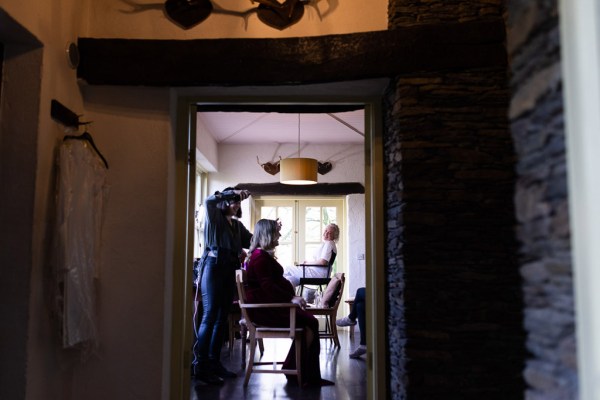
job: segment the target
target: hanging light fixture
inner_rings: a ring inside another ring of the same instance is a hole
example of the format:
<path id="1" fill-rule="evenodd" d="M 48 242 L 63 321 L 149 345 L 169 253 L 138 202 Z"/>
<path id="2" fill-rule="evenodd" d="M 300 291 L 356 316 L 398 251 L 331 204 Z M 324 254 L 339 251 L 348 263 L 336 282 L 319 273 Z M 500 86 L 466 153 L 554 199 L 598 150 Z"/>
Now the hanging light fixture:
<path id="1" fill-rule="evenodd" d="M 298 114 L 298 150 L 296 158 L 285 158 L 280 161 L 280 183 L 291 185 L 305 185 L 316 184 L 317 182 L 318 163 L 316 159 L 300 157 L 300 114 Z"/>

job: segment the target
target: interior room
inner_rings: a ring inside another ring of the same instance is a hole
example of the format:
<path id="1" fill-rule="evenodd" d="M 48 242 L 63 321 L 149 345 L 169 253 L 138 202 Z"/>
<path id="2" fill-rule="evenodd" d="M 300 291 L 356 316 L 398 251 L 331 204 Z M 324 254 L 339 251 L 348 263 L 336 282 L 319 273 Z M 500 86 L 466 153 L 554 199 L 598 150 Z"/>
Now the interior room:
<path id="1" fill-rule="evenodd" d="M 348 331 L 342 331 L 342 346 L 335 351 L 324 339 L 319 363 L 336 385 L 317 391 L 288 390 L 276 377 L 266 387 L 270 394 L 288 398 L 323 398 L 346 391 L 353 365 L 360 365 L 362 399 L 598 399 L 600 358 L 597 342 L 600 298 L 597 267 L 600 214 L 595 171 L 599 170 L 597 133 L 600 126 L 599 5 L 591 0 L 534 3 L 517 0 L 446 1 L 378 0 L 369 2 L 322 0 L 237 2 L 168 0 L 159 2 L 136 0 L 78 1 L 0 0 L 1 85 L 0 90 L 0 287 L 1 323 L 0 394 L 1 399 L 192 399 L 198 392 L 191 375 L 194 239 L 197 188 L 210 194 L 226 185 L 247 185 L 259 201 L 299 200 L 304 195 L 340 197 L 343 205 L 344 251 L 338 263 L 348 276 L 347 296 L 361 284 L 366 287 L 367 351 L 361 361 L 349 359 Z M 281 123 L 265 145 L 254 131 L 251 142 L 231 142 L 239 131 L 268 120 L 267 116 L 248 120 L 219 138 L 199 112 L 219 112 L 231 105 L 295 106 L 293 123 Z M 264 169 L 298 153 L 332 164 L 331 170 L 318 176 L 319 183 L 283 193 L 277 177 Z M 328 131 L 348 127 L 348 138 L 316 145 L 325 135 L 310 128 L 310 114 L 318 114 Z M 243 213 L 251 226 L 257 208 L 249 205 Z M 67 190 L 75 176 L 86 192 Z M 205 183 L 196 183 L 198 166 L 209 175 Z M 228 158 L 241 162 L 242 170 L 228 169 Z M 363 111 L 358 123 L 342 114 Z M 317 113 L 296 109 L 308 105 L 323 108 Z M 70 150 L 79 148 L 86 157 L 77 160 Z M 352 110 L 329 110 L 330 105 L 352 106 Z M 237 339 L 236 358 L 244 347 Z M 293 139 L 282 138 L 284 126 Z"/>

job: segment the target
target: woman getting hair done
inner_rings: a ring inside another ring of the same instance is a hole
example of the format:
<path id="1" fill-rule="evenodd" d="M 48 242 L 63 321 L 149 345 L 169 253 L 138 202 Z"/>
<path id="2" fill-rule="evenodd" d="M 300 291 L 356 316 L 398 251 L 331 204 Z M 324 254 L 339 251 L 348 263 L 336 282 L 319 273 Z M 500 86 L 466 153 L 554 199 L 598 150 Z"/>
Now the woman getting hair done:
<path id="1" fill-rule="evenodd" d="M 301 351 L 302 361 L 302 376 L 307 386 L 319 386 L 334 385 L 331 381 L 321 379 L 319 359 L 320 347 L 318 330 L 319 326 L 318 320 L 312 315 L 304 310 L 306 303 L 302 297 L 296 296 L 292 285 L 283 275 L 283 268 L 276 260 L 273 255 L 275 248 L 279 243 L 280 231 L 281 226 L 277 220 L 261 219 L 256 223 L 249 250 L 249 260 L 247 265 L 246 292 L 248 303 L 269 303 L 292 302 L 301 307 L 296 312 L 296 327 L 304 328 L 304 339 Z M 289 311 L 280 309 L 261 309 L 259 310 L 249 310 L 256 322 L 271 326 L 289 327 Z M 295 346 L 293 343 L 283 365 L 283 369 L 295 369 L 296 362 L 295 353 Z"/>

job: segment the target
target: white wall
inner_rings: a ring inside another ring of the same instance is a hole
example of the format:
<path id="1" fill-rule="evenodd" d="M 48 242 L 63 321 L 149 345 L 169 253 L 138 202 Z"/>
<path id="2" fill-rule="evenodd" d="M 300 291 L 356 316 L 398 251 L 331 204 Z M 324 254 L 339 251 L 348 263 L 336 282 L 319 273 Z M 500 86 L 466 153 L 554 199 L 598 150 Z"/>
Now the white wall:
<path id="1" fill-rule="evenodd" d="M 238 183 L 270 183 L 279 181 L 279 175 L 270 175 L 261 168 L 257 161 L 257 156 L 261 163 L 278 161 L 279 157 L 284 158 L 297 155 L 297 144 L 287 143 L 282 144 L 272 143 L 268 144 L 239 145 L 227 144 L 218 146 L 218 156 L 219 162 L 218 171 L 209 175 L 209 193 L 213 192 Z M 333 144 L 313 145 L 309 144 L 300 151 L 302 156 L 315 158 L 319 161 L 330 161 L 333 165 L 332 171 L 325 175 L 318 175 L 318 182 L 323 183 L 346 182 L 355 182 L 364 183 L 364 149 L 362 145 L 352 144 Z"/>
<path id="2" fill-rule="evenodd" d="M 347 238 L 346 242 L 348 249 L 347 255 L 348 265 L 348 288 L 346 292 L 346 297 L 354 297 L 357 288 L 366 286 L 365 254 L 366 250 L 365 223 L 365 198 L 364 194 L 354 194 L 347 196 Z"/>
<path id="3" fill-rule="evenodd" d="M 211 134 L 209 130 L 204 124 L 200 118 L 196 118 L 196 133 L 197 137 L 196 144 L 197 149 L 196 154 L 197 162 L 208 172 L 216 172 L 218 164 L 218 146 L 214 138 Z"/>

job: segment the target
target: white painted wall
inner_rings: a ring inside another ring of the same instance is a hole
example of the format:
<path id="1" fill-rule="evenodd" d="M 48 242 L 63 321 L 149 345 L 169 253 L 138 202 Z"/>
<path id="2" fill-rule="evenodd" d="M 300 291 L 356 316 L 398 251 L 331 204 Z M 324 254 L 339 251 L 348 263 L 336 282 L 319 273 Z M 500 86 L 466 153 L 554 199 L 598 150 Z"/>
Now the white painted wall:
<path id="1" fill-rule="evenodd" d="M 163 1 L 147 1 L 104 0 L 91 2 L 90 13 L 90 29 L 83 36 L 107 38 L 173 39 L 220 38 L 270 38 L 314 36 L 383 30 L 387 29 L 388 21 L 387 16 L 388 0 L 371 0 L 367 2 L 360 0 L 311 0 L 311 6 L 304 6 L 304 15 L 299 22 L 281 31 L 270 27 L 261 22 L 255 13 L 251 12 L 246 20 L 239 15 L 226 15 L 215 10 L 207 19 L 189 30 L 182 29 L 166 18 L 162 8 Z M 241 12 L 258 7 L 258 3 L 253 3 L 249 0 L 212 0 L 215 7 Z"/>
<path id="2" fill-rule="evenodd" d="M 216 172 L 218 165 L 218 146 L 213 136 L 209 130 L 200 118 L 196 118 L 196 133 L 197 137 L 196 144 L 197 149 L 196 154 L 196 159 L 203 169 L 209 172 Z"/>
<path id="3" fill-rule="evenodd" d="M 297 143 L 273 143 L 271 144 L 238 145 L 232 144 L 222 144 L 218 146 L 218 171 L 209 175 L 209 193 L 219 190 L 237 183 L 263 183 L 278 182 L 279 175 L 270 175 L 263 170 L 258 163 L 257 156 L 261 163 L 278 161 L 280 158 L 295 157 L 297 153 Z M 323 162 L 328 161 L 333 164 L 332 171 L 325 175 L 318 175 L 318 182 L 323 183 L 346 182 L 355 182 L 364 183 L 364 149 L 362 145 L 352 144 L 324 144 L 320 145 L 302 144 L 301 151 L 302 156 L 311 157 Z"/>
<path id="4" fill-rule="evenodd" d="M 365 254 L 366 250 L 365 221 L 365 198 L 364 194 L 355 194 L 347 196 L 347 206 L 346 210 L 347 216 L 347 237 L 346 241 L 348 248 L 347 256 L 348 264 L 348 288 L 346 292 L 346 297 L 354 297 L 357 288 L 366 286 Z"/>
<path id="5" fill-rule="evenodd" d="M 30 79 L 40 79 L 39 116 L 36 145 L 22 150 L 37 153 L 35 193 L 32 205 L 34 216 L 31 261 L 31 282 L 22 286 L 30 290 L 29 314 L 24 316 L 28 321 L 26 386 L 25 399 L 158 399 L 162 390 L 163 304 L 166 236 L 167 156 L 172 149 L 169 145 L 168 102 L 154 104 L 161 92 L 120 89 L 111 93 L 100 102 L 85 100 L 76 78 L 76 72 L 68 66 L 64 49 L 67 42 L 77 40 L 85 26 L 86 2 L 76 0 L 36 1 L 31 0 L 13 1 L 0 0 L 0 7 L 23 27 L 43 43 L 43 62 L 40 76 L 31 76 Z M 51 246 L 54 237 L 51 222 L 54 218 L 54 159 L 57 146 L 67 132 L 50 117 L 50 99 L 56 99 L 77 113 L 83 115 L 82 120 L 95 122 L 89 129 L 109 164 L 108 182 L 112 189 L 107 207 L 98 293 L 100 347 L 89 354 L 61 349 L 51 295 L 53 264 Z"/>

